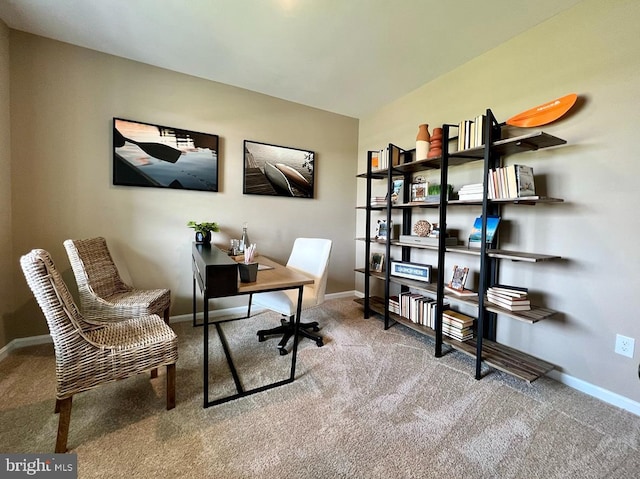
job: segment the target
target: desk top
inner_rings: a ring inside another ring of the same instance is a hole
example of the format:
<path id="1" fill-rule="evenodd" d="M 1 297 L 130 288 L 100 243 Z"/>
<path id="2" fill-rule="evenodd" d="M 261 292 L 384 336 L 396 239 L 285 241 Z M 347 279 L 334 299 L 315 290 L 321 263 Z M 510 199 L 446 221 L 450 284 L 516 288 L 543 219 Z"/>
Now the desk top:
<path id="1" fill-rule="evenodd" d="M 259 270 L 257 274 L 257 281 L 252 283 L 238 283 L 238 294 L 257 292 L 271 289 L 293 287 L 314 283 L 314 279 L 303 273 L 286 267 L 264 256 L 258 256 L 256 259 L 259 264 L 263 264 L 272 267 L 272 269 Z"/>
<path id="2" fill-rule="evenodd" d="M 257 281 L 250 283 L 243 283 L 239 281 L 236 261 L 217 247 L 193 244 L 193 260 L 194 274 L 207 297 L 218 297 L 252 293 L 280 289 L 290 289 L 314 282 L 313 278 L 301 272 L 286 267 L 264 256 L 257 256 L 257 262 L 272 267 L 268 269 L 260 269 L 257 274 Z"/>

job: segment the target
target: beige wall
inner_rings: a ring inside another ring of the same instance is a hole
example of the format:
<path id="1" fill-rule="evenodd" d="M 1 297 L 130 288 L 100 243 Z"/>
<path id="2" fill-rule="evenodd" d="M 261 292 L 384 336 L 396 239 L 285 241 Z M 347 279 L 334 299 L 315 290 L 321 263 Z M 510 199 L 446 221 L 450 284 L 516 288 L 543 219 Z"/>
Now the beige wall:
<path id="1" fill-rule="evenodd" d="M 334 240 L 327 293 L 353 291 L 353 242 L 355 192 L 353 188 L 357 153 L 357 120 L 213 82 L 199 79 L 16 31 L 11 31 L 11 100 L 13 215 L 13 253 L 11 261 L 17 265 L 18 257 L 36 246 L 50 251 L 59 267 L 69 275 L 69 265 L 62 243 L 65 239 L 102 235 L 124 261 L 136 287 L 171 287 L 173 315 L 190 313 L 192 289 L 190 254 L 193 231 L 185 227 L 188 220 L 219 222 L 223 231 L 214 235 L 214 240 L 227 246 L 229 237 L 240 237 L 242 222 L 248 222 L 250 237 L 260 251 L 280 261 L 286 261 L 295 236 L 324 236 Z M 113 116 L 220 135 L 220 189 L 218 193 L 112 186 L 111 181 L 111 129 Z M 243 143 L 245 139 L 308 149 L 316 152 L 316 199 L 300 199 L 242 194 Z M 15 319 L 5 323 L 9 339 L 47 331 L 17 266 L 14 273 L 16 305 Z M 211 308 L 223 308 L 241 304 L 237 299 L 212 301 Z"/>
<path id="2" fill-rule="evenodd" d="M 0 171 L 4 172 L 0 176 L 0 347 L 7 343 L 5 328 L 5 323 L 9 322 L 13 309 L 13 286 L 12 275 L 14 258 L 12 254 L 11 227 L 11 196 L 10 115 L 9 99 L 10 89 L 9 64 L 9 28 L 0 20 Z"/>
<path id="3" fill-rule="evenodd" d="M 566 147 L 515 156 L 508 161 L 534 166 L 537 186 L 549 195 L 566 199 L 563 205 L 525 207 L 509 206 L 504 212 L 508 248 L 561 255 L 564 261 L 542 264 L 502 263 L 502 281 L 529 287 L 541 303 L 560 312 L 557 318 L 531 325 L 500 317 L 498 335 L 500 341 L 558 365 L 559 371 L 639 402 L 638 359 L 640 355 L 640 333 L 636 297 L 640 288 L 637 242 L 640 232 L 637 210 L 639 168 L 637 130 L 640 123 L 640 43 L 636 29 L 640 19 L 640 3 L 635 0 L 600 1 L 588 0 L 398 100 L 360 122 L 358 171 L 364 171 L 366 150 L 379 148 L 388 142 L 412 149 L 418 124 L 426 122 L 432 126 L 471 118 L 490 107 L 500 122 L 521 111 L 575 91 L 584 100 L 565 118 L 543 129 L 569 141 Z M 467 207 L 451 212 L 448 226 L 468 232 L 478 209 Z M 633 360 L 613 353 L 616 333 L 637 338 Z M 477 167 L 452 169 L 451 183 L 457 188 L 466 183 L 481 181 Z M 446 264 L 464 261 L 476 272 L 480 265 L 466 257 L 450 257 Z M 358 186 L 359 203 L 364 196 L 364 180 Z M 358 229 L 361 233 L 364 216 L 358 216 Z M 436 212 L 424 216 L 437 221 Z M 433 264 L 435 256 L 423 258 Z"/>

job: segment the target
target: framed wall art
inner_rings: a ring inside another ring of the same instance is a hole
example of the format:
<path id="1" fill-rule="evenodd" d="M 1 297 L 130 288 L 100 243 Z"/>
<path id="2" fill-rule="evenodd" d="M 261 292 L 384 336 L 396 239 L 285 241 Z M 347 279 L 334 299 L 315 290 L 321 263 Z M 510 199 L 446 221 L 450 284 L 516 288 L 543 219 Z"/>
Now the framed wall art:
<path id="1" fill-rule="evenodd" d="M 313 151 L 244 140 L 244 170 L 243 193 L 248 194 L 267 195 L 306 198 L 314 198 L 314 180 L 315 174 L 314 155 Z"/>
<path id="2" fill-rule="evenodd" d="M 218 151 L 219 139 L 217 135 L 117 118 L 113 118 L 113 185 L 169 188 L 218 192 Z"/>

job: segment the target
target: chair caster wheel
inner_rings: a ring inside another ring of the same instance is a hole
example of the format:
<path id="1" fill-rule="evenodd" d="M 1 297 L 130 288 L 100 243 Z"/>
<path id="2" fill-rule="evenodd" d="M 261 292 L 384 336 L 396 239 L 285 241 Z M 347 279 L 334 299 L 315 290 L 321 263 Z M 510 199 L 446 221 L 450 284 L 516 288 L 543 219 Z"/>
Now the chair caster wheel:
<path id="1" fill-rule="evenodd" d="M 312 328 L 314 332 L 319 332 L 320 330 L 321 329 L 317 326 L 313 326 L 313 328 Z"/>
<path id="2" fill-rule="evenodd" d="M 260 342 L 264 342 L 266 340 L 265 336 L 259 335 L 258 336 L 258 341 Z"/>
<path id="3" fill-rule="evenodd" d="M 321 339 L 317 340 L 316 343 L 317 347 L 321 347 L 325 344 L 323 344 L 323 340 Z"/>
<path id="4" fill-rule="evenodd" d="M 288 354 L 288 351 L 283 347 L 277 348 L 279 349 L 279 353 L 282 357 L 283 356 Z"/>

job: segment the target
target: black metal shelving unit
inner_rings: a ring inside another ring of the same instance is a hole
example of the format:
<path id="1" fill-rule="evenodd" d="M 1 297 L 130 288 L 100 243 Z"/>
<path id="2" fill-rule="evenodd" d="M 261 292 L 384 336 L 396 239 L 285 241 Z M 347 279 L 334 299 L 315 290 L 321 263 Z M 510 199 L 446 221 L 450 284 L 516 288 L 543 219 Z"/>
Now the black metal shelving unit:
<path id="1" fill-rule="evenodd" d="M 541 132 L 537 132 L 506 139 L 501 138 L 503 126 L 497 122 L 491 110 L 487 108 L 485 127 L 483 134 L 484 146 L 453 152 L 449 152 L 449 143 L 457 137 L 451 134 L 458 125 L 443 124 L 443 151 L 441 157 L 415 161 L 415 150 L 404 150 L 392 144 L 388 144 L 389 168 L 371 171 L 371 151 L 367 159 L 367 173 L 359 175 L 367 180 L 366 206 L 357 208 L 366 210 L 366 236 L 358 239 L 365 240 L 365 268 L 355 269 L 364 274 L 364 298 L 356 301 L 364 305 L 365 318 L 375 313 L 383 317 L 385 330 L 395 324 L 401 324 L 435 339 L 435 356 L 441 357 L 444 344 L 476 358 L 475 377 L 481 379 L 482 363 L 529 382 L 533 381 L 554 368 L 551 364 L 496 342 L 497 316 L 501 315 L 532 324 L 552 316 L 556 312 L 549 309 L 533 306 L 531 310 L 514 312 L 484 301 L 487 288 L 498 283 L 500 261 L 507 260 L 529 262 L 539 262 L 559 259 L 558 256 L 506 250 L 490 247 L 470 249 L 465 246 L 447 246 L 446 235 L 440 235 L 438 246 L 406 244 L 388 237 L 383 243 L 385 250 L 385 266 L 383 274 L 370 271 L 369 260 L 374 240 L 371 235 L 371 216 L 374 211 L 383 212 L 390 226 L 394 209 L 402 213 L 402 235 L 411 235 L 412 212 L 427 208 L 438 208 L 440 230 L 446 232 L 448 209 L 463 205 L 481 206 L 483 222 L 481 244 L 486 244 L 486 218 L 490 215 L 501 215 L 503 206 L 511 204 L 531 205 L 561 203 L 561 199 L 537 196 L 511 199 L 488 199 L 487 180 L 491 169 L 501 166 L 502 158 L 507 155 L 565 144 L 566 140 Z M 372 180 L 386 180 L 388 193 L 392 191 L 394 178 L 403 178 L 404 197 L 409 199 L 412 174 L 429 170 L 439 170 L 440 185 L 447 185 L 449 168 L 469 163 L 481 162 L 483 173 L 483 200 L 471 201 L 449 200 L 446 187 L 441 187 L 440 201 L 420 204 L 410 203 L 392 204 L 389 194 L 386 206 L 371 207 Z M 416 324 L 389 311 L 390 283 L 398 284 L 403 291 L 411 289 L 423 291 L 437 300 L 437 313 L 433 329 Z M 445 261 L 448 254 L 476 255 L 480 257 L 479 294 L 474 298 L 464 298 L 446 294 Z M 390 276 L 391 248 L 400 248 L 402 261 L 411 261 L 411 249 L 433 250 L 437 255 L 437 279 L 435 285 Z M 442 311 L 444 302 L 461 303 L 477 308 L 476 337 L 472 340 L 461 342 L 442 335 Z M 371 279 L 384 282 L 384 297 L 371 297 Z"/>

